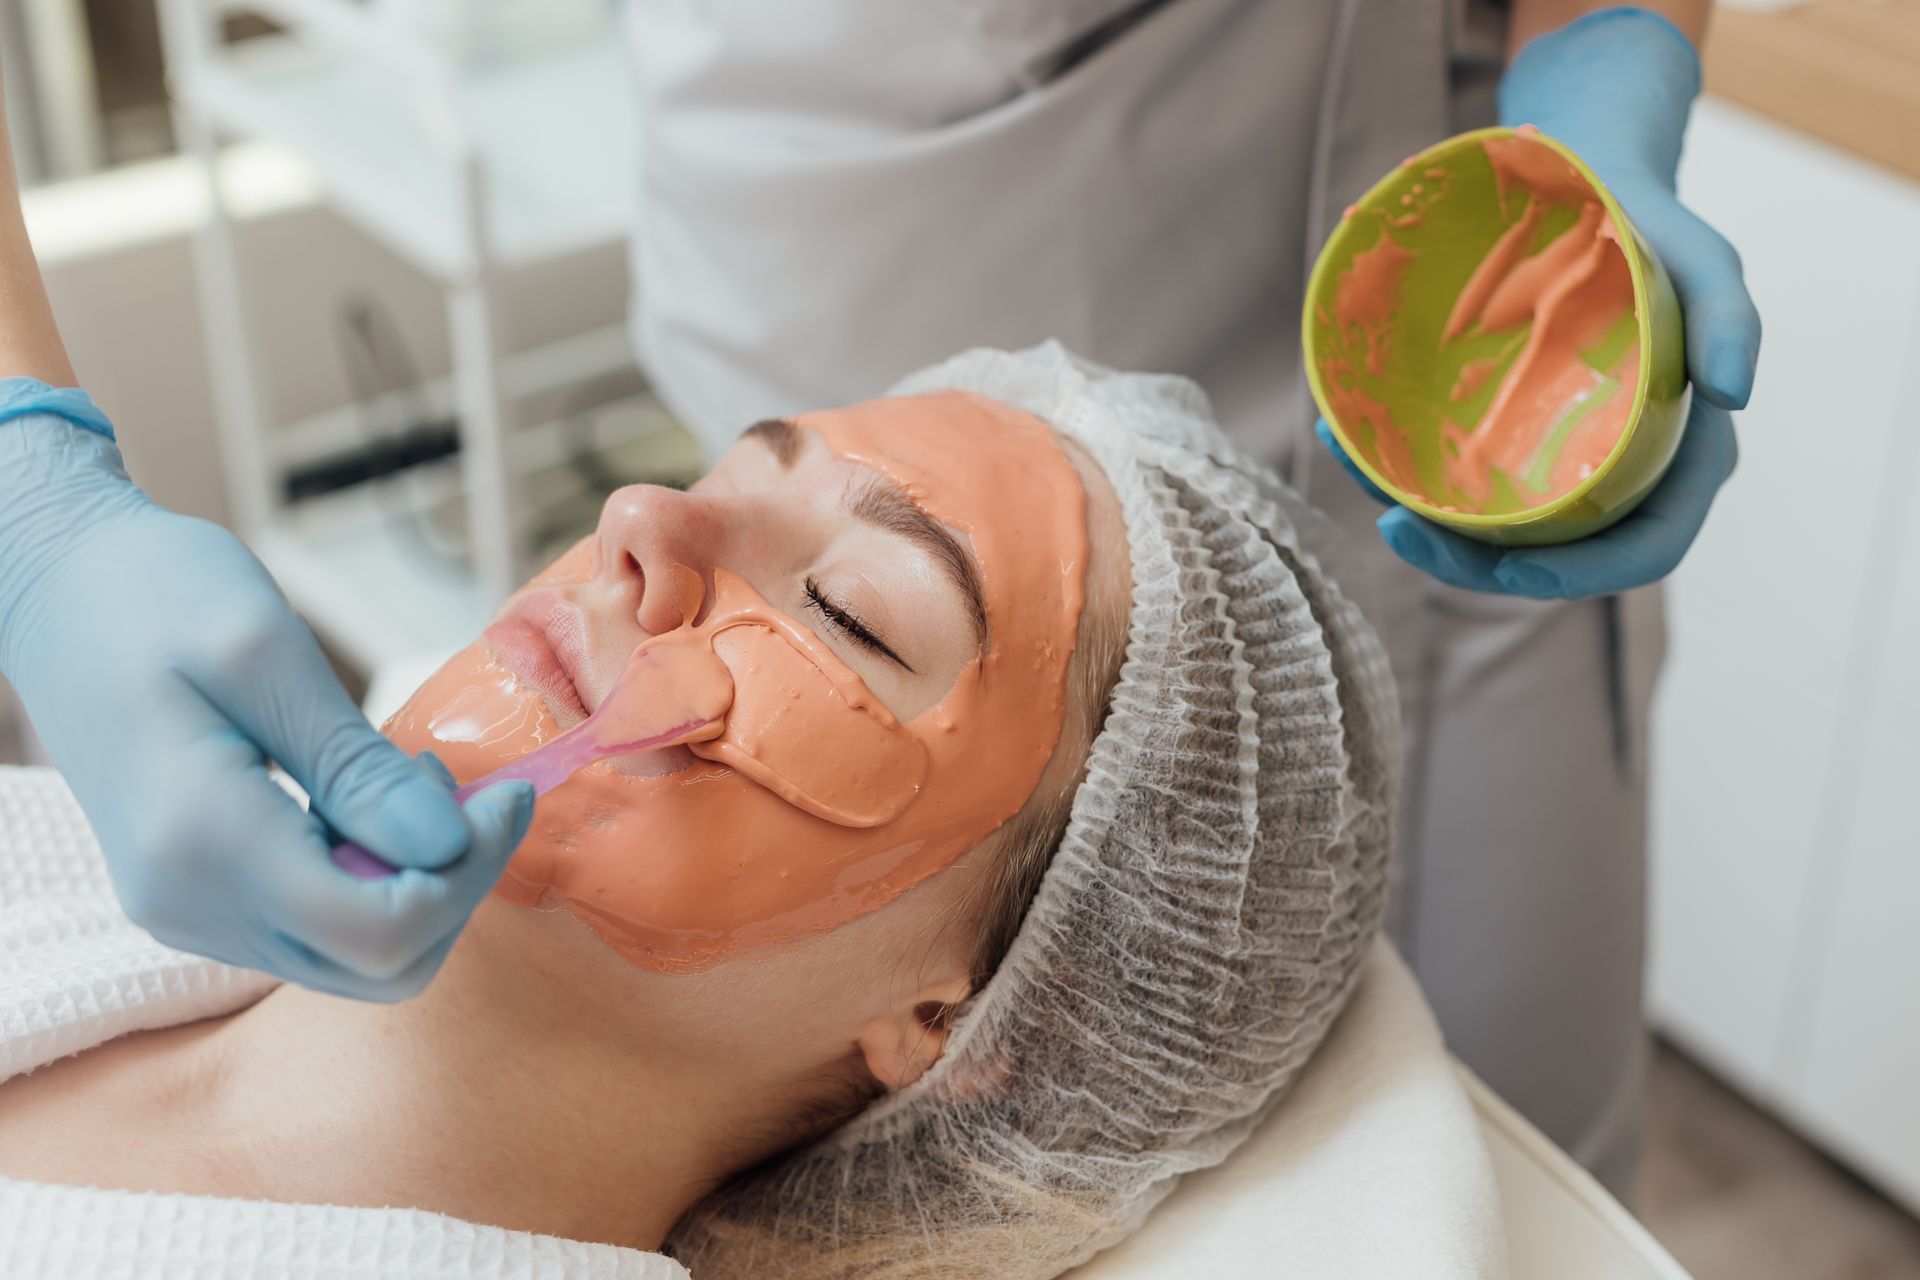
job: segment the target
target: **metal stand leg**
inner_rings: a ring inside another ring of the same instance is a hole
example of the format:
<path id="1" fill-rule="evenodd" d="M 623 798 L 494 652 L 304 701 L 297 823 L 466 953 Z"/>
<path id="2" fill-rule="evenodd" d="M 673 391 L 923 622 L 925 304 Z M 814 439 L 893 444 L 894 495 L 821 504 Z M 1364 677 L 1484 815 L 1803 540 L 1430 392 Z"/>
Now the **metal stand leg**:
<path id="1" fill-rule="evenodd" d="M 445 57 L 412 55 L 371 24 L 363 4 L 282 0 L 274 8 L 294 16 L 288 25 L 324 35 L 392 70 L 413 97 L 432 139 L 436 159 L 445 159 L 466 253 L 433 255 L 445 289 L 461 440 L 461 466 L 474 575 L 483 605 L 496 605 L 521 581 L 525 567 L 509 436 L 516 415 L 502 367 L 503 351 L 481 150 L 462 111 L 461 87 Z M 233 227 L 216 180 L 214 120 L 226 118 L 201 111 L 189 89 L 177 110 L 181 144 L 199 158 L 209 185 L 209 215 L 197 237 L 196 259 L 234 525 L 246 536 L 273 535 L 284 504 L 241 288 Z M 221 14 L 237 0 L 161 0 L 170 64 L 177 82 L 192 85 L 222 58 Z"/>
<path id="2" fill-rule="evenodd" d="M 448 309 L 461 439 L 461 468 L 468 503 L 467 518 L 475 570 L 491 606 L 504 599 L 521 580 L 520 533 L 506 453 L 507 404 L 500 373 L 498 332 L 489 283 L 484 273 L 480 279 L 458 282 L 448 290 Z"/>
<path id="3" fill-rule="evenodd" d="M 279 484 L 266 445 L 267 416 L 257 380 L 257 366 L 241 287 L 233 225 L 218 175 L 218 138 L 208 119 L 184 101 L 176 106 L 175 120 L 183 150 L 195 156 L 207 189 L 208 213 L 195 233 L 193 256 L 208 348 L 207 352 L 230 509 L 229 522 L 245 538 L 257 537 L 280 504 Z M 194 4 L 185 11 L 172 10 L 164 30 L 175 66 L 210 56 L 215 20 Z"/>

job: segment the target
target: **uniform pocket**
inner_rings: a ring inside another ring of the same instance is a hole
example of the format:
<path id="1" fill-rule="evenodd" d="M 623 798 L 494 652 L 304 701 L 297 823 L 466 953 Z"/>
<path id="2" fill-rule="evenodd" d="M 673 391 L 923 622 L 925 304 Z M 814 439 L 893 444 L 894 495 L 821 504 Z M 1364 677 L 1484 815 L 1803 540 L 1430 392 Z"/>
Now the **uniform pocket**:
<path id="1" fill-rule="evenodd" d="M 946 0 L 947 4 L 978 37 L 986 51 L 1023 87 L 1034 88 L 1053 80 L 1118 39 L 1167 4 L 1170 0 Z"/>

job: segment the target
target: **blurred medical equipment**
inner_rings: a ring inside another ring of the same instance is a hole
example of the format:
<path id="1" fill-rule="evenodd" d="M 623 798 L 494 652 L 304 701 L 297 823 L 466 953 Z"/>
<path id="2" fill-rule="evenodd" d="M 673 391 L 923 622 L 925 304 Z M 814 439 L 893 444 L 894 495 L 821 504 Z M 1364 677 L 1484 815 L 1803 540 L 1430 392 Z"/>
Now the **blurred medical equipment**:
<path id="1" fill-rule="evenodd" d="M 405 448 L 444 449 L 415 430 L 457 423 L 458 451 L 437 464 L 316 499 L 288 502 L 288 477 L 368 466 L 354 418 L 297 425 L 271 421 L 228 209 L 217 188 L 196 252 L 234 523 L 299 608 L 348 659 L 369 670 L 391 655 L 470 639 L 535 560 L 534 537 L 561 537 L 569 523 L 552 512 L 574 487 L 582 440 L 615 448 L 674 429 L 670 418 L 643 392 L 622 325 L 608 326 L 526 351 L 511 351 L 505 288 L 522 269 L 625 239 L 633 204 L 634 107 L 627 65 L 604 4 L 579 0 L 446 3 L 334 0 L 162 0 L 181 142 L 211 173 L 219 142 L 231 137 L 275 143 L 299 155 L 336 211 L 445 289 L 454 371 L 444 388 L 387 386 L 360 421 L 388 420 Z M 221 20 L 242 10 L 272 19 L 280 33 L 228 42 Z M 585 399 L 610 376 L 624 378 L 617 405 Z M 406 521 L 392 517 L 402 500 L 417 513 Z"/>
<path id="2" fill-rule="evenodd" d="M 355 430 L 310 457 L 291 457 L 281 479 L 285 505 L 295 520 L 330 505 L 355 509 L 383 524 L 393 557 L 425 574 L 456 582 L 471 580 L 473 560 L 464 494 L 446 482 L 456 469 L 461 436 L 457 409 L 436 398 L 401 324 L 381 298 L 356 292 L 337 304 L 336 340 L 352 396 L 350 414 Z M 647 483 L 684 487 L 702 472 L 697 452 L 648 392 L 635 370 L 616 369 L 572 383 L 527 409 L 550 424 L 541 437 L 546 449 L 524 452 L 514 478 L 525 524 L 521 540 L 534 564 L 548 563 L 595 527 L 605 495 L 626 484 Z M 317 625 L 333 631 L 334 619 L 321 616 Z"/>

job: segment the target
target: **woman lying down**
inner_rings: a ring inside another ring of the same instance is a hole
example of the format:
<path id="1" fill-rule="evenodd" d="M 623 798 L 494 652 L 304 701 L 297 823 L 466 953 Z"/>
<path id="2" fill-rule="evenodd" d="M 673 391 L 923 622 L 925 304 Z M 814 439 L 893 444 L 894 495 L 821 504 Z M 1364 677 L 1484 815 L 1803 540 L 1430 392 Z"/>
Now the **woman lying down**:
<path id="1" fill-rule="evenodd" d="M 529 836 L 423 996 L 392 1007 L 342 1000 L 164 950 L 125 921 L 58 780 L 17 770 L 0 789 L 0 1131 L 0 1236 L 11 1274 L 529 1274 L 662 1277 L 1054 1277 L 1132 1231 L 1184 1172 L 1219 1162 L 1278 1101 L 1343 1006 L 1380 913 L 1396 750 L 1390 685 L 1375 640 L 1303 548 L 1283 491 L 1232 452 L 1189 383 L 1094 370 L 1049 347 L 1019 355 L 977 351 L 911 379 L 892 398 L 753 427 L 691 492 L 625 488 L 607 500 L 597 531 L 512 598 L 497 622 L 418 691 L 386 731 L 467 781 L 529 751 L 595 710 L 643 643 L 732 683 L 722 723 L 687 746 L 599 763 L 541 800 Z"/>

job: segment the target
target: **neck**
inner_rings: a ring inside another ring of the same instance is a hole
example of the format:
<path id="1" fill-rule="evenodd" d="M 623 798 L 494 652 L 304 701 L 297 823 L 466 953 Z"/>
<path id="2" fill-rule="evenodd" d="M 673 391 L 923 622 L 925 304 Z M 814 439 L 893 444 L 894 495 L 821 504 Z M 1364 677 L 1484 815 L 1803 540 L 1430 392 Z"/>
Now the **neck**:
<path id="1" fill-rule="evenodd" d="M 711 1070 L 694 1071 L 636 1038 L 623 1020 L 594 1015 L 577 993 L 512 948 L 490 947 L 478 927 L 463 938 L 426 994 L 396 1006 L 370 1005 L 283 986 L 211 1035 L 203 1047 L 210 1140 L 226 1134 L 259 1196 L 275 1200 L 423 1208 L 483 1224 L 655 1250 L 684 1211 L 732 1170 L 722 1138 L 742 1123 L 741 1099 L 767 1096 L 754 1080 L 717 1080 Z"/>

